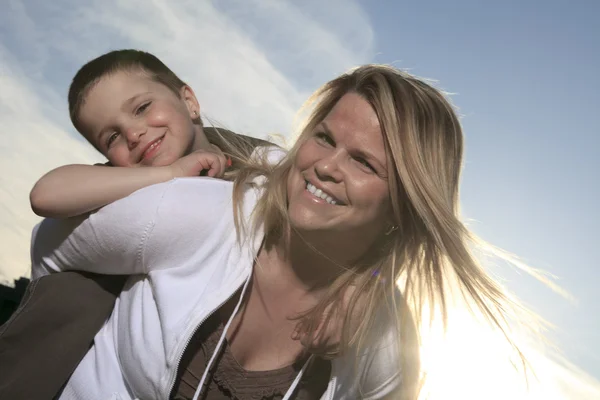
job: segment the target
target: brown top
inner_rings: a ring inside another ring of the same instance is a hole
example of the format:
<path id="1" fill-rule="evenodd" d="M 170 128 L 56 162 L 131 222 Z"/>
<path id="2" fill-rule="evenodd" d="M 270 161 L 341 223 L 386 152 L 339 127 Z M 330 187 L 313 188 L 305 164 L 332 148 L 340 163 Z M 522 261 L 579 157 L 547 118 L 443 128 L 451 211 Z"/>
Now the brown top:
<path id="1" fill-rule="evenodd" d="M 247 371 L 236 361 L 231 352 L 228 343 L 225 339 L 211 372 L 199 400 L 277 400 L 282 399 L 302 367 L 304 359 L 292 365 L 271 371 Z M 224 327 L 218 313 L 214 313 L 209 319 L 204 322 L 195 334 L 185 351 L 179 366 L 178 374 L 172 392 L 171 398 L 177 400 L 185 400 L 192 399 L 200 380 L 222 334 Z M 296 400 L 318 400 L 326 390 L 331 370 L 331 362 L 318 358 L 314 358 L 314 362 L 306 370 L 292 398 Z"/>

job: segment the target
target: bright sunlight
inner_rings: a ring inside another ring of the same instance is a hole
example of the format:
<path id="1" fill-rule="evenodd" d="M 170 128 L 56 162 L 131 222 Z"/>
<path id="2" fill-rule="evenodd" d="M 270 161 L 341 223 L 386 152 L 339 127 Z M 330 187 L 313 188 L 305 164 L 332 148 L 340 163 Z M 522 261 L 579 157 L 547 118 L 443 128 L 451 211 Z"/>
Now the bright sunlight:
<path id="1" fill-rule="evenodd" d="M 520 359 L 500 332 L 495 332 L 485 323 L 477 320 L 466 307 L 454 306 L 448 312 L 448 326 L 444 335 L 442 320 L 435 318 L 430 327 L 427 323 L 422 330 L 421 362 L 427 378 L 420 398 L 430 400 L 447 399 L 476 400 L 506 400 L 587 400 L 600 399 L 600 384 L 591 377 L 562 358 L 549 346 L 530 340 L 523 335 L 516 338 L 531 366 L 526 379 Z"/>

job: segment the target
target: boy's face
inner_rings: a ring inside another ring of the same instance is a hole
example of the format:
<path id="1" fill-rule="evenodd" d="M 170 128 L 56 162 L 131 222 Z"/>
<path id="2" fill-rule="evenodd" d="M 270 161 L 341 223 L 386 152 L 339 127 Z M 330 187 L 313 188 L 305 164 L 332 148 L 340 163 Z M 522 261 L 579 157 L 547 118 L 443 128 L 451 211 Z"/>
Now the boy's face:
<path id="1" fill-rule="evenodd" d="M 180 98 L 167 87 L 154 81 L 142 73 L 120 71 L 103 77 L 87 94 L 79 114 L 79 122 L 83 135 L 100 151 L 108 158 L 112 165 L 124 167 L 159 166 L 169 165 L 192 150 L 195 137 L 195 130 L 193 122 L 194 112 L 199 110 L 197 101 L 191 89 L 183 87 Z"/>

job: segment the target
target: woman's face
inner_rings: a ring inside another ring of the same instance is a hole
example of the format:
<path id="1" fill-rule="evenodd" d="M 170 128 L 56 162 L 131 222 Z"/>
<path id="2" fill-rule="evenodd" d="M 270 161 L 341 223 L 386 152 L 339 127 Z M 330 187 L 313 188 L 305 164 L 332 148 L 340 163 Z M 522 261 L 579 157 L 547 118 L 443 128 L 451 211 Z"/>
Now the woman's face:
<path id="1" fill-rule="evenodd" d="M 168 165 L 190 152 L 194 144 L 195 130 L 192 118 L 194 107 L 197 112 L 197 102 L 191 89 L 184 87 L 182 91 L 182 97 L 179 97 L 163 84 L 158 83 L 141 73 L 120 71 L 103 77 L 87 94 L 79 114 L 79 122 L 85 137 L 101 151 L 114 166 L 131 167 Z"/>
<path id="2" fill-rule="evenodd" d="M 292 225 L 295 229 L 304 233 L 319 231 L 336 232 L 336 240 L 345 238 L 355 241 L 358 248 L 364 247 L 380 236 L 383 231 L 391 225 L 386 156 L 383 138 L 378 118 L 371 105 L 355 92 L 344 95 L 321 123 L 317 125 L 310 138 L 303 143 L 299 149 L 288 179 L 288 193 L 289 215 Z M 345 247 L 349 247 L 346 239 Z"/>

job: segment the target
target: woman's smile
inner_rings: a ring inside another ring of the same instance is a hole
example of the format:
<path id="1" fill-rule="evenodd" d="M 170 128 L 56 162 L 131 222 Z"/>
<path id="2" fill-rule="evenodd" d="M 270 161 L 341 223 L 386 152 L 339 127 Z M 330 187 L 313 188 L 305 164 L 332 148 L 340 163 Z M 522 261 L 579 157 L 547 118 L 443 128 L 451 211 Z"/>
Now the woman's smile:
<path id="1" fill-rule="evenodd" d="M 306 180 L 306 188 L 305 192 L 315 203 L 320 204 L 338 205 L 340 206 L 345 204 L 336 198 L 329 193 L 313 184 Z"/>

